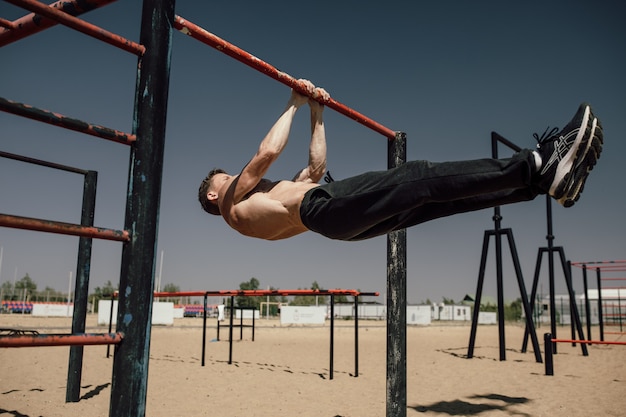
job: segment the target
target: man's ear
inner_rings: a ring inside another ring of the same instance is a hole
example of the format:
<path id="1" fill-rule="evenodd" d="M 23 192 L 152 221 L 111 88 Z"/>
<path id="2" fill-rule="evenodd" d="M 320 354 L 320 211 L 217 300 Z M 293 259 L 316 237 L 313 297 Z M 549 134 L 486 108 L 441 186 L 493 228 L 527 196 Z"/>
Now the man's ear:
<path id="1" fill-rule="evenodd" d="M 218 197 L 218 194 L 214 191 L 211 190 L 207 192 L 207 199 L 212 202 L 213 202 L 217 201 Z"/>

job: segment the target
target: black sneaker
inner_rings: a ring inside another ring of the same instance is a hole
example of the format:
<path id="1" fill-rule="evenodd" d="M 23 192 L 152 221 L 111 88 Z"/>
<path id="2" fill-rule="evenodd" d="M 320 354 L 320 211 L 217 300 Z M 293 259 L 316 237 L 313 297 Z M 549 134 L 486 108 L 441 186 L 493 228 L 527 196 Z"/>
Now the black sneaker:
<path id="1" fill-rule="evenodd" d="M 573 119 L 558 133 L 554 135 L 555 129 L 539 138 L 535 135 L 538 141 L 538 151 L 542 159 L 542 166 L 539 172 L 538 186 L 564 206 L 569 208 L 578 200 L 583 189 L 587 177 L 599 158 L 602 148 L 602 129 L 598 120 L 593 114 L 589 105 L 582 103 Z"/>

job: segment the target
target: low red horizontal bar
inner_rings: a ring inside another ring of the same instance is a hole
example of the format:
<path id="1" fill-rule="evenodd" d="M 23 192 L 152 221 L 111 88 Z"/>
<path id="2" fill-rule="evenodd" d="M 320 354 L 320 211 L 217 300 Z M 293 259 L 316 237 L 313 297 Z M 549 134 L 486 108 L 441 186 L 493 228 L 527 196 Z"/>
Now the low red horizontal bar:
<path id="1" fill-rule="evenodd" d="M 577 340 L 557 339 L 552 339 L 551 342 L 556 343 L 571 343 L 592 344 L 596 344 L 617 345 L 626 345 L 626 342 L 612 341 L 589 340 Z"/>
<path id="2" fill-rule="evenodd" d="M 175 16 L 174 24 L 174 28 L 187 35 L 206 44 L 223 53 L 286 85 L 302 94 L 309 96 L 304 86 L 293 77 L 277 69 L 273 66 L 234 45 L 179 16 Z M 350 118 L 379 133 L 391 140 L 395 139 L 396 132 L 378 123 L 356 111 L 333 99 L 325 100 L 316 97 L 312 97 L 321 103 Z"/>
<path id="3" fill-rule="evenodd" d="M 145 51 L 145 47 L 108 31 L 64 12 L 56 8 L 43 4 L 36 0 L 5 0 L 5 1 L 39 14 L 85 34 L 126 51 L 141 56 Z"/>
<path id="4" fill-rule="evenodd" d="M 94 227 L 89 227 L 75 224 L 38 219 L 25 217 L 0 214 L 0 226 L 21 229 L 38 231 L 77 236 L 107 240 L 126 242 L 130 241 L 130 234 L 124 230 L 118 230 Z"/>
<path id="5" fill-rule="evenodd" d="M 130 134 L 101 126 L 95 125 L 46 110 L 41 109 L 22 103 L 16 102 L 0 97 L 0 111 L 2 111 L 57 126 L 76 131 L 93 136 L 129 145 L 135 141 L 137 136 Z"/>
<path id="6" fill-rule="evenodd" d="M 118 332 L 116 333 L 94 334 L 47 334 L 25 335 L 0 336 L 0 347 L 8 348 L 13 347 L 40 347 L 45 346 L 104 345 L 118 344 L 122 342 L 123 338 L 123 333 Z"/>
<path id="7" fill-rule="evenodd" d="M 35 13 L 31 13 L 12 22 L 9 22 L 12 27 L 6 26 L 6 30 L 0 30 L 0 47 L 14 42 L 58 24 L 58 22 Z M 73 16 L 77 16 L 116 1 L 117 0 L 91 0 L 87 2 L 83 0 L 60 0 L 48 6 L 63 10 L 64 12 Z"/>
<path id="8" fill-rule="evenodd" d="M 275 290 L 230 290 L 208 291 L 166 292 L 156 292 L 152 295 L 156 298 L 169 297 L 182 297 L 207 296 L 258 296 L 281 295 L 294 295 L 319 296 L 340 295 L 363 296 L 379 296 L 379 292 L 361 292 L 357 290 L 345 289 L 314 290 L 296 289 L 288 290 L 279 289 Z"/>
<path id="9" fill-rule="evenodd" d="M 212 291 L 180 292 L 174 293 L 160 292 L 154 293 L 154 297 L 168 297 L 201 296 L 252 296 L 289 295 L 315 296 L 346 295 L 357 296 L 361 294 L 358 290 L 348 290 L 336 289 L 334 290 L 322 290 L 318 291 L 312 290 L 232 290 Z"/>

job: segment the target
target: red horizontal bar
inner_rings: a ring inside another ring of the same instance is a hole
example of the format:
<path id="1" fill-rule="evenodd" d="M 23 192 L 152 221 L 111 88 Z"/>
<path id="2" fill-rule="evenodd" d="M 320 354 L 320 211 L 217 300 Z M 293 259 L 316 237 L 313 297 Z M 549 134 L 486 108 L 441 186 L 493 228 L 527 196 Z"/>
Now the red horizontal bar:
<path id="1" fill-rule="evenodd" d="M 0 47 L 24 38 L 58 24 L 57 21 L 32 13 L 9 23 L 13 26 L 4 30 L 0 30 Z M 66 13 L 73 16 L 77 16 L 116 1 L 117 0 L 91 0 L 87 2 L 83 0 L 60 0 L 48 6 L 51 7 L 61 9 Z"/>
<path id="2" fill-rule="evenodd" d="M 64 12 L 56 8 L 41 3 L 36 0 L 5 0 L 5 1 L 39 14 L 85 34 L 126 51 L 133 53 L 139 56 L 143 55 L 145 51 L 145 47 L 101 28 Z"/>
<path id="3" fill-rule="evenodd" d="M 31 347 L 54 346 L 71 346 L 76 345 L 80 346 L 87 345 L 108 345 L 121 343 L 123 339 L 123 333 L 119 332 L 115 333 L 95 334 L 48 334 L 22 335 L 0 336 L 0 347 L 8 348 L 11 347 Z"/>
<path id="4" fill-rule="evenodd" d="M 93 136 L 129 145 L 137 140 L 135 134 L 130 134 L 101 126 L 95 125 L 46 110 L 41 109 L 25 104 L 13 101 L 0 97 L 0 111 L 2 111 L 57 126 L 76 131 Z"/>
<path id="5" fill-rule="evenodd" d="M 126 242 L 130 241 L 130 234 L 124 230 L 116 230 L 103 228 L 82 226 L 82 225 L 24 217 L 0 214 L 0 226 L 29 230 L 46 232 L 107 240 Z"/>
<path id="6" fill-rule="evenodd" d="M 344 295 L 359 296 L 360 292 L 356 290 L 343 290 L 339 289 L 331 290 L 303 290 L 299 289 L 297 290 L 233 290 L 211 291 L 180 292 L 174 293 L 162 292 L 154 293 L 154 297 L 173 297 L 177 296 L 181 297 L 188 296 L 252 296 L 289 295 L 315 296 Z"/>
<path id="7" fill-rule="evenodd" d="M 580 267 L 584 267 L 592 265 L 599 265 L 600 268 L 605 267 L 611 268 L 616 267 L 626 267 L 626 260 L 615 260 L 613 261 L 603 261 L 581 262 L 571 262 L 571 265 Z M 587 269 L 595 269 L 599 267 L 595 266 Z"/>
<path id="8" fill-rule="evenodd" d="M 241 62 L 305 95 L 310 96 L 305 87 L 293 77 L 279 70 L 267 63 L 234 45 L 179 16 L 175 16 L 174 27 L 181 32 L 192 37 Z M 333 99 L 324 100 L 320 97 L 311 97 L 321 103 L 352 119 L 392 140 L 395 139 L 396 132 L 378 123 L 356 111 L 340 103 Z"/>
<path id="9" fill-rule="evenodd" d="M 208 291 L 166 292 L 154 292 L 153 296 L 156 298 L 167 297 L 180 297 L 205 296 L 258 296 L 281 295 L 298 295 L 315 296 L 342 295 L 361 296 L 359 295 L 370 296 L 379 296 L 379 292 L 361 292 L 357 290 L 347 289 L 314 290 L 298 289 L 286 290 L 282 289 L 275 290 L 230 290 Z"/>
<path id="10" fill-rule="evenodd" d="M 552 339 L 551 342 L 556 343 L 571 343 L 592 344 L 596 344 L 617 345 L 626 345 L 626 342 L 612 341 L 589 340 L 578 340 L 558 339 Z"/>

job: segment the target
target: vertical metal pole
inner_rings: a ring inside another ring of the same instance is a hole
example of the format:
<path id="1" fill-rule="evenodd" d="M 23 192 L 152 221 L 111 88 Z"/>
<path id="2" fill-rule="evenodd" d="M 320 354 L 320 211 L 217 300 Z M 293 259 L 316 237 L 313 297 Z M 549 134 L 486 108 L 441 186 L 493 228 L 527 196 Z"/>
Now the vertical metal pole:
<path id="1" fill-rule="evenodd" d="M 255 339 L 255 315 L 256 309 L 254 306 L 252 309 L 252 339 L 253 343 Z"/>
<path id="2" fill-rule="evenodd" d="M 205 366 L 205 360 L 206 344 L 207 318 L 208 296 L 205 292 L 204 297 L 203 303 L 204 308 L 203 321 L 202 347 L 201 352 L 202 355 L 201 366 Z"/>
<path id="3" fill-rule="evenodd" d="M 473 358 L 478 322 L 485 274 L 487 255 L 488 257 L 488 249 L 490 236 L 494 234 L 494 231 L 485 230 L 484 234 L 479 271 L 476 294 L 474 301 L 474 306 L 472 318 L 472 322 L 468 347 L 467 358 Z"/>
<path id="4" fill-rule="evenodd" d="M 545 358 L 545 375 L 550 376 L 554 376 L 553 367 L 553 356 L 552 341 L 552 336 L 549 332 L 544 334 Z"/>
<path id="5" fill-rule="evenodd" d="M 330 323 L 330 349 L 329 362 L 330 360 L 329 367 L 329 378 L 331 381 L 334 377 L 334 296 L 332 293 L 330 296 L 330 314 L 331 318 Z"/>
<path id="6" fill-rule="evenodd" d="M 72 334 L 85 333 L 90 271 L 92 247 L 92 238 L 80 237 L 79 242 L 76 277 L 72 325 Z M 69 355 L 68 376 L 66 391 L 66 402 L 78 402 L 80 398 L 80 386 L 82 374 L 83 352 L 83 346 L 71 346 Z M 81 220 L 81 226 L 93 226 L 96 199 L 97 177 L 97 171 L 89 171 L 85 173 Z"/>
<path id="7" fill-rule="evenodd" d="M 406 266 L 406 230 L 404 229 L 387 234 L 387 370 L 386 393 L 386 417 L 401 417 L 406 416 L 407 395 L 406 352 L 406 279 L 407 275 Z M 395 140 L 388 142 L 388 168 L 393 168 L 406 163 L 406 134 L 402 132 L 397 132 Z"/>
<path id="8" fill-rule="evenodd" d="M 233 341 L 234 309 L 234 296 L 230 296 L 230 308 L 229 329 L 229 357 L 228 364 L 232 364 L 232 353 Z"/>
<path id="9" fill-rule="evenodd" d="M 497 308 L 499 339 L 499 357 L 500 361 L 506 360 L 505 326 L 504 300 L 503 289 L 502 247 L 501 222 L 502 218 L 500 208 L 499 206 L 494 208 L 494 214 L 493 218 L 494 222 L 494 233 L 496 256 L 496 272 L 497 294 Z M 492 157 L 497 160 L 498 156 L 498 145 L 493 132 L 491 141 L 492 149 Z"/>
<path id="10" fill-rule="evenodd" d="M 137 139 L 131 148 L 125 227 L 131 234 L 131 240 L 123 247 L 117 322 L 117 331 L 124 333 L 124 341 L 117 346 L 114 360 L 110 407 L 110 416 L 140 417 L 145 415 L 154 282 L 155 261 L 166 127 L 173 22 L 175 0 L 144 0 L 142 13 L 140 42 L 147 50 L 139 59 L 135 98 L 134 129 Z"/>
<path id="11" fill-rule="evenodd" d="M 592 340 L 591 325 L 591 319 L 590 308 L 588 288 L 587 275 L 587 266 L 583 263 L 582 267 L 585 298 L 585 312 L 586 318 L 587 336 L 587 340 Z"/>
<path id="12" fill-rule="evenodd" d="M 554 249 L 553 242 L 554 238 L 553 233 L 552 221 L 551 198 L 546 195 L 547 217 L 547 221 L 548 233 L 546 237 L 548 241 L 548 250 L 549 282 L 550 311 L 551 329 L 551 335 L 555 338 L 557 337 L 556 322 L 556 312 L 555 289 L 554 264 Z M 552 343 L 553 353 L 557 353 L 557 347 L 556 343 Z"/>
<path id="13" fill-rule="evenodd" d="M 240 316 L 240 322 L 239 326 L 240 330 L 240 340 L 244 339 L 243 338 L 243 319 L 244 311 L 245 311 L 243 307 L 241 307 L 239 308 Z"/>
<path id="14" fill-rule="evenodd" d="M 110 296 L 110 303 L 111 301 L 110 307 L 109 316 L 109 320 L 108 333 L 112 333 L 113 313 L 115 298 L 115 294 L 113 291 Z M 110 356 L 110 351 L 111 345 L 107 345 L 107 353 L 106 357 L 109 358 Z"/>
<path id="15" fill-rule="evenodd" d="M 596 268 L 596 273 L 598 293 L 598 306 L 599 322 L 600 340 L 604 342 L 604 330 L 603 309 L 602 296 L 601 275 L 600 268 Z"/>
<path id="16" fill-rule="evenodd" d="M 496 271 L 497 293 L 498 304 L 497 308 L 499 336 L 499 360 L 502 361 L 506 360 L 505 327 L 504 301 L 503 288 L 503 278 L 502 255 L 502 241 L 500 231 L 496 230 L 495 236 L 496 260 Z"/>
<path id="17" fill-rule="evenodd" d="M 354 298 L 355 306 L 355 375 L 353 376 L 358 377 L 359 372 L 358 368 L 359 354 L 359 350 L 358 329 L 359 321 L 358 316 L 359 318 L 358 309 L 358 300 L 359 298 L 357 294 Z"/>

